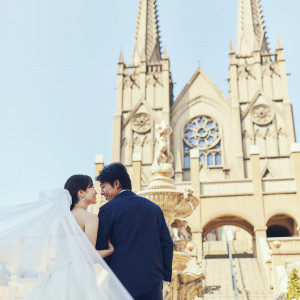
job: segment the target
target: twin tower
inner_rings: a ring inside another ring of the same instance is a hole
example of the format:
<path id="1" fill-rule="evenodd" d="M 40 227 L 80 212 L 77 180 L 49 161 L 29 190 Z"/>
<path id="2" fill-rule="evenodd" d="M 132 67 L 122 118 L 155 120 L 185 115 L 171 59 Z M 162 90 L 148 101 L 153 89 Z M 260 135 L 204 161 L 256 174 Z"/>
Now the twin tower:
<path id="1" fill-rule="evenodd" d="M 133 56 L 131 64 L 125 64 L 122 53 L 119 59 L 117 85 L 117 106 L 114 118 L 112 161 L 120 161 L 125 164 L 132 176 L 136 176 L 133 172 L 132 166 L 135 161 L 140 161 L 142 167 L 138 187 L 142 188 L 149 183 L 150 169 L 154 158 L 156 145 L 155 132 L 155 125 L 164 120 L 173 130 L 170 147 L 174 157 L 175 182 L 190 181 L 190 150 L 198 149 L 201 166 L 200 180 L 216 180 L 243 179 L 251 177 L 249 162 L 250 149 L 253 144 L 258 146 L 263 177 L 291 177 L 291 169 L 281 167 L 288 159 L 291 144 L 295 142 L 295 134 L 292 109 L 288 93 L 284 53 L 279 37 L 276 52 L 271 52 L 268 46 L 262 13 L 259 0 L 239 0 L 238 29 L 237 45 L 230 44 L 229 63 L 229 98 L 217 87 L 201 68 L 197 67 L 184 89 L 174 100 L 172 76 L 167 52 L 162 53 L 158 28 L 156 0 L 140 0 Z"/>

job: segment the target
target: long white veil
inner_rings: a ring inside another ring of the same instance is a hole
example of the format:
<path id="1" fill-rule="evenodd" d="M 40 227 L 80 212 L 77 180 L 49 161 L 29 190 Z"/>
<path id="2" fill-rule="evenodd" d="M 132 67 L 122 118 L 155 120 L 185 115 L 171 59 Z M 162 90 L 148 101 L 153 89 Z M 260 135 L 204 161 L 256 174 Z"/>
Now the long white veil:
<path id="1" fill-rule="evenodd" d="M 71 197 L 68 191 L 63 189 L 42 191 L 38 201 L 9 207 L 0 207 L 0 299 L 38 299 L 42 292 L 44 296 L 39 299 L 76 299 L 94 300 L 99 299 L 132 299 L 128 293 L 92 245 L 70 212 L 70 204 Z"/>

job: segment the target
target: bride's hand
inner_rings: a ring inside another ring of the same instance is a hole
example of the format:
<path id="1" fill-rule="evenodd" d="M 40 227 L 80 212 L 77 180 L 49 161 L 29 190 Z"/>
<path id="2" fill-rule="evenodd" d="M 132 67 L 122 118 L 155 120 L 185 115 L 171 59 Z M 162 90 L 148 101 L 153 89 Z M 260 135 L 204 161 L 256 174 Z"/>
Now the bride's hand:
<path id="1" fill-rule="evenodd" d="M 110 251 L 110 255 L 114 252 L 114 248 L 111 242 L 110 241 L 109 239 L 108 244 L 108 250 Z"/>
<path id="2" fill-rule="evenodd" d="M 108 244 L 108 249 L 102 250 L 97 250 L 101 257 L 104 258 L 112 254 L 113 254 L 114 250 L 114 248 L 109 239 Z"/>

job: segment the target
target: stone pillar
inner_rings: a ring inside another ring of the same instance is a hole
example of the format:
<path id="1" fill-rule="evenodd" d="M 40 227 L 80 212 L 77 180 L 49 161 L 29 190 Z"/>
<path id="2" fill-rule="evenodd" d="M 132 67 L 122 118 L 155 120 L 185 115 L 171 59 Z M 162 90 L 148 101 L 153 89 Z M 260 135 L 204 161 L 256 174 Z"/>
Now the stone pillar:
<path id="1" fill-rule="evenodd" d="M 196 197 L 200 198 L 200 169 L 199 154 L 199 150 L 197 149 L 191 149 L 190 152 L 190 169 L 191 185 L 194 193 L 193 193 Z"/>
<path id="2" fill-rule="evenodd" d="M 278 35 L 276 54 L 277 56 L 277 62 L 279 70 L 279 72 L 281 80 L 281 86 L 283 102 L 284 116 L 286 132 L 287 132 L 288 140 L 291 143 L 295 143 L 296 139 L 294 124 L 294 120 L 293 116 L 292 105 L 289 99 L 288 87 L 287 76 L 286 66 L 284 54 L 284 50 L 281 44 L 281 42 Z"/>
<path id="3" fill-rule="evenodd" d="M 253 204 L 257 213 L 256 216 L 255 232 L 255 236 L 256 244 L 255 242 L 256 250 L 257 257 L 261 257 L 261 254 L 259 241 L 259 237 L 266 237 L 266 231 L 267 227 L 265 225 L 264 207 L 263 198 L 262 182 L 260 166 L 260 159 L 258 146 L 254 145 L 255 146 L 251 146 L 250 153 L 250 162 L 252 174 L 253 192 L 254 202 Z"/>
<path id="4" fill-rule="evenodd" d="M 137 192 L 141 190 L 141 180 L 142 164 L 142 160 L 141 153 L 134 153 L 132 157 L 132 187 L 134 192 Z"/>
<path id="5" fill-rule="evenodd" d="M 257 48 L 253 52 L 253 58 L 254 66 L 253 71 L 254 69 L 254 75 L 256 79 L 256 89 L 260 91 L 263 90 L 262 73 L 262 59 L 261 50 Z"/>
<path id="6" fill-rule="evenodd" d="M 254 256 L 258 257 L 259 258 L 263 258 L 264 256 L 262 252 L 261 246 L 260 243 L 259 238 L 262 237 L 265 239 L 267 238 L 266 233 L 267 227 L 265 226 L 263 227 L 256 227 L 254 228 L 255 236 L 255 243 L 253 243 L 253 250 Z"/>
<path id="7" fill-rule="evenodd" d="M 141 98 L 144 99 L 146 99 L 146 82 L 147 64 L 146 59 L 144 56 L 142 59 L 141 57 L 140 65 L 139 82 L 140 88 L 139 90 L 141 94 Z"/>
<path id="8" fill-rule="evenodd" d="M 297 198 L 300 199 L 300 144 L 298 143 L 293 143 L 291 146 L 291 148 L 290 153 L 291 151 L 290 158 L 291 162 L 292 174 L 294 178 L 296 186 L 296 188 Z M 297 202 L 297 207 L 296 211 L 300 212 L 300 205 L 298 200 Z M 300 224 L 298 220 L 298 226 L 297 228 L 298 234 L 300 237 Z"/>
<path id="9" fill-rule="evenodd" d="M 170 72 L 171 74 L 170 67 L 170 62 L 168 58 L 165 57 L 163 58 L 162 63 L 162 71 L 163 93 L 163 97 L 162 104 L 163 108 L 162 112 L 163 118 L 167 123 L 168 124 L 170 124 L 170 107 L 171 91 L 171 87 L 170 82 L 171 84 Z"/>
<path id="10" fill-rule="evenodd" d="M 123 92 L 124 80 L 125 66 L 123 62 L 123 57 L 122 52 L 121 52 L 118 65 L 117 87 L 117 101 L 116 110 L 113 121 L 113 132 L 112 147 L 113 151 L 112 152 L 112 162 L 117 162 L 121 160 L 121 155 L 122 123 L 122 114 L 123 108 L 122 110 L 123 102 Z"/>
<path id="11" fill-rule="evenodd" d="M 182 175 L 183 175 L 181 159 L 181 154 L 179 150 L 176 152 L 175 165 L 175 182 L 181 182 L 183 177 Z"/>
<path id="12" fill-rule="evenodd" d="M 191 149 L 190 152 L 190 168 L 191 184 L 193 191 L 193 195 L 199 199 L 199 203 L 191 217 L 193 220 L 192 232 L 194 241 L 198 247 L 199 251 L 198 255 L 202 255 L 202 220 L 201 209 L 200 186 L 200 169 L 199 154 L 199 150 L 197 149 Z"/>
<path id="13" fill-rule="evenodd" d="M 95 189 L 97 193 L 97 202 L 96 204 L 92 206 L 92 212 L 96 214 L 98 214 L 98 213 L 100 206 L 106 201 L 102 198 L 101 193 L 100 185 L 99 181 L 95 181 L 94 184 Z M 104 166 L 104 160 L 103 155 L 96 155 L 95 160 L 95 178 L 98 177 L 99 173 L 103 170 Z"/>
<path id="14" fill-rule="evenodd" d="M 238 83 L 238 67 L 236 59 L 236 54 L 234 51 L 232 41 L 230 43 L 230 50 L 229 59 L 230 57 L 229 74 L 230 95 L 232 106 L 232 122 L 233 138 L 232 140 L 235 151 L 235 155 L 236 159 L 234 163 L 235 163 L 235 168 L 237 177 L 241 178 L 245 178 L 244 165 L 243 154 L 242 135 L 241 118 L 239 98 Z"/>
<path id="15" fill-rule="evenodd" d="M 294 177 L 296 185 L 296 189 L 298 197 L 300 197 L 300 145 L 299 143 L 295 143 L 291 145 L 291 152 L 290 156 L 291 162 L 292 173 Z"/>

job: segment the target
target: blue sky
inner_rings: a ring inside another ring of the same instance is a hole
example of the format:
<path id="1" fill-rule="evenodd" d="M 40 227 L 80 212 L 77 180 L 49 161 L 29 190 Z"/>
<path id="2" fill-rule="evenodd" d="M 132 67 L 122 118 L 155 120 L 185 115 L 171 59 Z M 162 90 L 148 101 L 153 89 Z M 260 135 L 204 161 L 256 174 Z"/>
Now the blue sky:
<path id="1" fill-rule="evenodd" d="M 63 186 L 67 178 L 73 174 L 80 173 L 94 175 L 94 159 L 96 154 L 104 154 L 105 163 L 110 163 L 112 138 L 112 120 L 115 109 L 117 61 L 122 48 L 125 62 L 129 64 L 132 56 L 138 5 L 138 0 L 114 1 L 92 0 L 88 1 L 76 0 L 0 0 L 0 164 L 1 202 L 29 201 L 37 199 L 41 189 Z M 167 46 L 175 89 L 175 99 L 193 74 L 199 63 L 203 69 L 223 92 L 228 96 L 228 55 L 230 38 L 236 43 L 237 21 L 237 0 L 189 0 L 185 1 L 157 0 L 162 47 Z M 300 9 L 300 1 L 290 0 L 261 0 L 271 50 L 275 50 L 277 37 L 279 33 L 285 52 L 288 80 L 290 98 L 293 103 L 297 140 L 300 141 L 300 54 L 300 22 L 298 13 Z"/>

